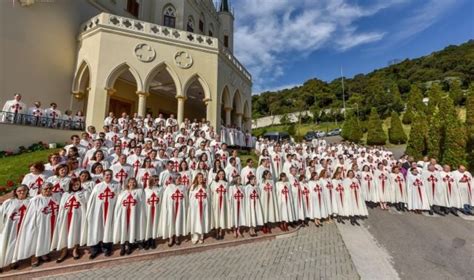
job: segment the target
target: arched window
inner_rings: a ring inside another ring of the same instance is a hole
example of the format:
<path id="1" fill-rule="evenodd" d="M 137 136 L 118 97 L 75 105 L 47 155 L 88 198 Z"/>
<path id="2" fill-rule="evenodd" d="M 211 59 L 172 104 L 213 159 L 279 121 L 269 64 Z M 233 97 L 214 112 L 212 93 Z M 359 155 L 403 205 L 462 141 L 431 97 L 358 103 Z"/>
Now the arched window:
<path id="1" fill-rule="evenodd" d="M 171 5 L 166 5 L 163 12 L 163 25 L 166 26 L 170 27 L 175 28 L 176 20 L 176 12 L 175 8 Z"/>
<path id="2" fill-rule="evenodd" d="M 214 27 L 212 23 L 211 22 L 208 29 L 208 33 L 210 37 L 213 37 L 214 35 Z"/>
<path id="3" fill-rule="evenodd" d="M 190 32 L 194 32 L 194 20 L 192 16 L 190 16 L 188 17 L 187 26 L 187 31 Z"/>

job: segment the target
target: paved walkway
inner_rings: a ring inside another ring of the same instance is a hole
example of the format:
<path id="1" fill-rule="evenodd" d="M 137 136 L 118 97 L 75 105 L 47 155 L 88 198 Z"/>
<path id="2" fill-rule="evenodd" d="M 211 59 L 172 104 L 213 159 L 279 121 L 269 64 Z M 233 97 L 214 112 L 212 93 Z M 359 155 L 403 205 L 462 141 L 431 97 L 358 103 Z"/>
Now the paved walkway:
<path id="1" fill-rule="evenodd" d="M 313 225 L 301 229 L 296 236 L 220 249 L 216 249 L 203 252 L 145 261 L 137 262 L 119 266 L 89 270 L 80 272 L 47 278 L 48 279 L 103 279 L 107 278 L 120 279 L 268 279 L 359 279 L 355 267 L 339 233 L 337 227 L 333 224 L 328 224 L 321 228 L 317 228 Z"/>

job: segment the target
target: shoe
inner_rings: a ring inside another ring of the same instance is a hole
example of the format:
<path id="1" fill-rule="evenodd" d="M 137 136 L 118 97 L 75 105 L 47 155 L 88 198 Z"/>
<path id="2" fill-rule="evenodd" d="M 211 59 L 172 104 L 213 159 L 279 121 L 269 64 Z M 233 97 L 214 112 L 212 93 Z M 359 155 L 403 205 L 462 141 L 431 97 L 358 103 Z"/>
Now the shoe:
<path id="1" fill-rule="evenodd" d="M 429 215 L 434 215 L 434 214 L 433 210 L 429 210 Z"/>
<path id="2" fill-rule="evenodd" d="M 177 238 L 175 242 L 175 243 L 178 247 L 181 243 L 180 239 Z"/>
<path id="3" fill-rule="evenodd" d="M 67 256 L 68 250 L 69 249 L 65 248 L 61 250 L 61 253 L 59 257 L 56 261 L 56 263 L 60 263 L 64 261 L 65 260 Z"/>
<path id="4" fill-rule="evenodd" d="M 125 246 L 125 251 L 127 255 L 130 255 L 132 253 L 132 249 L 130 244 L 129 244 Z"/>
<path id="5" fill-rule="evenodd" d="M 106 250 L 104 254 L 104 256 L 109 257 L 112 255 L 112 251 Z"/>
<path id="6" fill-rule="evenodd" d="M 16 263 L 12 263 L 10 266 L 10 269 L 13 270 L 15 270 L 19 268 L 19 266 L 18 262 L 14 262 Z"/>
<path id="7" fill-rule="evenodd" d="M 96 252 L 94 252 L 90 254 L 89 259 L 91 260 L 95 259 L 98 255 L 100 253 Z"/>
<path id="8" fill-rule="evenodd" d="M 51 261 L 51 259 L 48 253 L 47 255 L 41 256 L 41 260 L 45 262 L 47 262 Z M 66 252 L 67 254 L 67 251 Z"/>
<path id="9" fill-rule="evenodd" d="M 149 250 L 150 248 L 150 246 L 151 240 L 146 240 L 148 241 L 144 241 L 143 249 L 145 250 Z"/>
<path id="10" fill-rule="evenodd" d="M 38 267 L 40 264 L 40 258 L 34 257 L 32 257 L 32 261 L 31 266 L 34 267 Z"/>
<path id="11" fill-rule="evenodd" d="M 76 260 L 80 258 L 80 255 L 78 246 L 75 246 L 72 253 L 74 261 L 75 260 Z"/>
<path id="12" fill-rule="evenodd" d="M 151 250 L 152 249 L 156 249 L 157 248 L 156 241 L 155 240 L 151 240 L 150 243 Z"/>
<path id="13" fill-rule="evenodd" d="M 198 242 L 199 244 L 203 244 L 204 242 L 203 238 L 202 240 L 201 238 Z"/>
<path id="14" fill-rule="evenodd" d="M 168 243 L 168 247 L 172 247 L 175 243 L 175 240 L 174 239 L 170 239 L 170 241 Z"/>
<path id="15" fill-rule="evenodd" d="M 360 225 L 357 220 L 354 220 L 354 224 L 358 226 L 360 226 Z"/>
<path id="16" fill-rule="evenodd" d="M 126 252 L 125 245 L 121 245 L 120 250 L 119 256 L 120 254 L 120 256 L 124 256 Z"/>

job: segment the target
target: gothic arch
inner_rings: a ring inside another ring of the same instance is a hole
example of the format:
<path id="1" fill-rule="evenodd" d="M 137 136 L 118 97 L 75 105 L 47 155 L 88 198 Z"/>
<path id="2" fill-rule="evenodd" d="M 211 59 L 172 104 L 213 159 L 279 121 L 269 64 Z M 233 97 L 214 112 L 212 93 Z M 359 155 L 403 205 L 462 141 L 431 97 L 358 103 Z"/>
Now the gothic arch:
<path id="1" fill-rule="evenodd" d="M 233 96 L 233 98 L 232 107 L 236 114 L 241 114 L 243 113 L 242 102 L 242 97 L 239 90 L 236 90 Z"/>
<path id="2" fill-rule="evenodd" d="M 135 69 L 131 67 L 126 63 L 122 63 L 116 67 L 115 68 L 108 76 L 106 80 L 106 84 L 105 87 L 106 89 L 111 88 L 113 88 L 116 81 L 119 76 L 128 70 L 132 75 L 135 79 L 137 86 L 137 92 L 143 92 L 143 85 L 142 80 L 139 74 Z"/>
<path id="3" fill-rule="evenodd" d="M 210 101 L 211 100 L 211 96 L 210 91 L 208 84 L 199 74 L 196 73 L 192 75 L 185 84 L 183 94 L 186 98 L 187 95 L 187 92 L 190 86 L 196 81 L 198 81 L 203 89 L 204 93 L 204 100 L 206 100 Z"/>
<path id="4" fill-rule="evenodd" d="M 155 66 L 148 74 L 145 80 L 145 87 L 144 85 L 145 92 L 149 92 L 150 85 L 155 76 L 159 73 L 164 70 L 170 75 L 175 85 L 176 91 L 176 96 L 184 96 L 182 92 L 182 87 L 181 82 L 178 76 L 174 70 L 165 62 L 161 62 L 161 63 Z"/>
<path id="5" fill-rule="evenodd" d="M 251 111 L 250 109 L 248 100 L 247 99 L 244 103 L 243 110 L 243 114 L 244 118 L 251 118 Z"/>
<path id="6" fill-rule="evenodd" d="M 230 94 L 229 90 L 227 86 L 225 86 L 222 92 L 220 103 L 221 103 L 222 108 L 232 108 L 232 100 L 231 102 Z"/>
<path id="7" fill-rule="evenodd" d="M 72 90 L 72 92 L 82 92 L 84 93 L 89 86 L 90 82 L 90 76 L 91 78 L 89 63 L 85 60 L 83 60 L 79 65 L 73 79 Z M 87 80 L 88 77 L 89 83 L 88 85 L 85 84 Z"/>

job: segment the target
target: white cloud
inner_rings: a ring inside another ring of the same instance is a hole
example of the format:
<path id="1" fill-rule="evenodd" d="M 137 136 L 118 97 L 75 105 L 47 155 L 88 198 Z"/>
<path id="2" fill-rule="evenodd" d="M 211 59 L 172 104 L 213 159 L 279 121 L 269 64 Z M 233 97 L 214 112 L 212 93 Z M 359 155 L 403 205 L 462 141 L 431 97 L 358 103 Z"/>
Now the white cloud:
<path id="1" fill-rule="evenodd" d="M 385 32 L 377 30 L 361 31 L 357 29 L 357 20 L 374 15 L 383 9 L 408 0 L 378 0 L 367 6 L 361 6 L 345 0 L 239 0 L 234 4 L 236 20 L 235 33 L 235 53 L 238 58 L 250 71 L 254 79 L 254 92 L 261 92 L 265 85 L 273 83 L 284 74 L 284 63 L 306 57 L 313 52 L 324 47 L 345 51 L 353 47 L 378 41 L 385 37 Z"/>
<path id="2" fill-rule="evenodd" d="M 254 89 L 254 94 L 262 94 L 260 93 L 271 91 L 271 92 L 278 91 L 286 89 L 290 89 L 299 86 L 301 86 L 301 83 L 297 83 L 293 84 L 286 84 L 273 87 L 263 88 L 259 88 L 255 90 Z"/>

